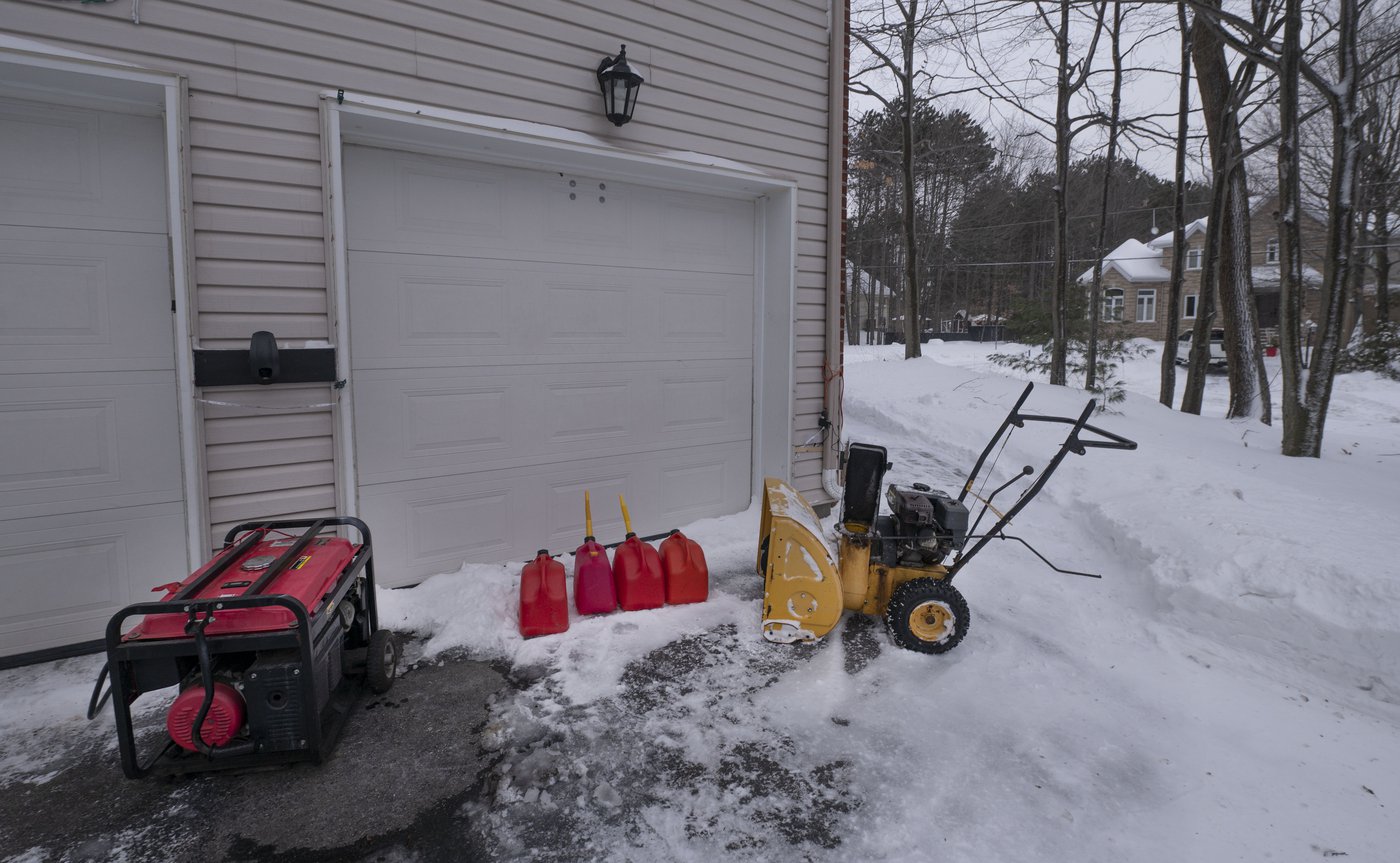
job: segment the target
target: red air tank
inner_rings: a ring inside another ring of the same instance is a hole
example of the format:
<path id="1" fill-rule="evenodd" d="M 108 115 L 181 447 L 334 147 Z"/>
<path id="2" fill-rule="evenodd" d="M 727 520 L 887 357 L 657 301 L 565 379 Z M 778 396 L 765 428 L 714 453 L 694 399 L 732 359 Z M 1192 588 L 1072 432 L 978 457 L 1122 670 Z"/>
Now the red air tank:
<path id="1" fill-rule="evenodd" d="M 665 599 L 668 604 L 682 604 L 704 602 L 708 595 L 708 570 L 703 551 L 698 543 L 688 538 L 678 530 L 674 530 L 660 545 L 660 555 L 665 585 Z"/>
<path id="2" fill-rule="evenodd" d="M 563 632 L 568 629 L 568 613 L 565 568 L 561 563 L 551 558 L 547 550 L 540 550 L 535 560 L 527 563 L 522 571 L 520 593 L 520 634 L 526 638 Z"/>
<path id="3" fill-rule="evenodd" d="M 243 698 L 232 685 L 221 681 L 214 683 L 211 702 L 200 730 L 201 741 L 208 747 L 221 747 L 231 741 L 245 724 L 246 706 Z M 186 750 L 193 752 L 198 750 L 194 738 L 194 724 L 204 700 L 206 691 L 202 685 L 192 685 L 184 690 L 174 701 L 167 714 L 167 729 L 173 741 Z"/>

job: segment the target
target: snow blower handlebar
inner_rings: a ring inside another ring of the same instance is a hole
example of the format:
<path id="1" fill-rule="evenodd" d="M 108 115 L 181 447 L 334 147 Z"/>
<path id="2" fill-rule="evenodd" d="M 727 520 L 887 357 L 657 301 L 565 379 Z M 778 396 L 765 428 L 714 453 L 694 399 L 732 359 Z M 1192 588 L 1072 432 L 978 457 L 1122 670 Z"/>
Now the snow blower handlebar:
<path id="1" fill-rule="evenodd" d="M 958 554 L 948 573 L 949 580 L 993 538 L 1012 538 L 1027 546 L 1043 560 L 1043 556 L 1021 538 L 1003 536 L 1004 527 L 1039 493 L 1068 454 L 1082 455 L 1090 448 L 1136 450 L 1136 442 L 1091 425 L 1087 422 L 1097 404 L 1091 398 L 1077 418 L 1021 413 L 1020 409 L 1029 397 L 1034 385 L 1029 382 L 1020 397 L 980 455 L 958 498 L 961 503 L 970 492 L 976 478 L 994 447 L 1013 427 L 1022 428 L 1026 422 L 1046 422 L 1072 425 L 1072 429 L 1050 461 L 1032 485 L 1024 491 L 1015 503 L 986 534 L 981 535 L 971 548 Z M 979 498 L 984 506 L 974 523 L 973 531 L 989 508 L 991 499 L 1021 478 L 1035 472 L 1027 465 L 1016 477 L 999 487 L 986 499 Z M 1079 436 L 1085 431 L 1098 435 L 1097 439 L 1083 439 Z M 1060 569 L 1050 564 L 1057 571 L 1081 575 L 1091 574 Z"/>

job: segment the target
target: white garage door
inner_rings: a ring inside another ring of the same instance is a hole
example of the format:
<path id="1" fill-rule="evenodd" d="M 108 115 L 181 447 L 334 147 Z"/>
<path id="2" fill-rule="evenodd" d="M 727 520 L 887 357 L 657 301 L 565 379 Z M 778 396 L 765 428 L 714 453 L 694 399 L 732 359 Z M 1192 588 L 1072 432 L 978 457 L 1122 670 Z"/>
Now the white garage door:
<path id="1" fill-rule="evenodd" d="M 0 442 L 0 656 L 42 650 L 100 638 L 108 618 L 118 607 L 150 597 L 149 587 L 187 575 L 174 364 L 166 218 L 163 120 L 0 98 Z"/>
<path id="2" fill-rule="evenodd" d="M 755 209 L 749 200 L 683 193 L 569 175 L 352 146 L 345 153 L 351 376 L 360 512 L 374 531 L 381 580 L 389 584 L 410 583 L 461 564 L 524 559 L 540 548 L 573 549 L 583 538 L 583 489 L 591 490 L 600 541 L 623 538 L 617 496 L 625 493 L 635 530 L 655 533 L 702 517 L 741 510 L 751 496 Z"/>

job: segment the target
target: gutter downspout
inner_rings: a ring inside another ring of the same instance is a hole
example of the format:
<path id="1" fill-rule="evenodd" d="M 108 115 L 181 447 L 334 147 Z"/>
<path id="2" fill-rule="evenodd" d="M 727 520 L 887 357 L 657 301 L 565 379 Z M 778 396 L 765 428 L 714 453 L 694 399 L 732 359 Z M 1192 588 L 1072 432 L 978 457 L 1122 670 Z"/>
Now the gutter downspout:
<path id="1" fill-rule="evenodd" d="M 829 0 L 829 39 L 828 131 L 826 332 L 824 380 L 824 404 L 830 425 L 822 444 L 822 488 L 835 502 L 841 501 L 841 490 L 838 483 L 839 451 L 842 431 L 843 349 L 844 208 L 846 123 L 847 107 L 846 99 L 848 0 Z"/>

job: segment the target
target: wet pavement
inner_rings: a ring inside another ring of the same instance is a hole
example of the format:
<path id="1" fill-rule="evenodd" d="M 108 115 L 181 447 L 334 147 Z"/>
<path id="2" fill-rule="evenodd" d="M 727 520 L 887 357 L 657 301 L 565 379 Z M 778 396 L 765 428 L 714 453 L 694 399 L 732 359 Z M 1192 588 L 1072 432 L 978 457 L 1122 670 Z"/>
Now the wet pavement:
<path id="1" fill-rule="evenodd" d="M 324 765 L 304 764 L 239 774 L 209 773 L 177 779 L 128 780 L 122 773 L 111 742 L 90 736 L 67 752 L 45 783 L 12 783 L 0 793 L 0 861 L 244 861 L 471 860 L 491 859 L 462 808 L 477 795 L 494 757 L 482 748 L 482 732 L 491 702 L 510 693 L 506 676 L 488 664 L 458 659 L 410 669 L 385 696 L 363 695 L 353 709 L 339 745 Z M 146 713 L 139 726 L 152 735 L 163 731 L 161 710 Z"/>

